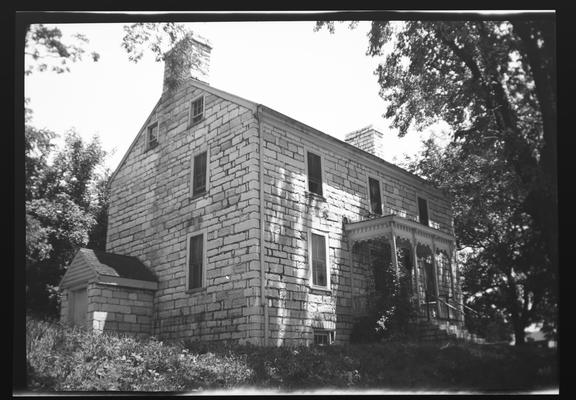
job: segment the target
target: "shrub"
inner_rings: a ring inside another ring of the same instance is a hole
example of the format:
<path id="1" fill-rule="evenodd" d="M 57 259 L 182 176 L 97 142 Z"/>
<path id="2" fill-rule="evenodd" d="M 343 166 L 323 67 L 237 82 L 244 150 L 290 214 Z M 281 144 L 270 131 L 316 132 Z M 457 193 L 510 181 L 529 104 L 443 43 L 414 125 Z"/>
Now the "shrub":
<path id="1" fill-rule="evenodd" d="M 281 347 L 260 347 L 249 345 L 182 343 L 165 343 L 154 338 L 140 339 L 130 336 L 104 333 L 99 335 L 43 321 L 29 319 L 27 323 L 27 349 L 28 381 L 30 390 L 53 391 L 164 391 L 172 392 L 243 387 L 273 388 L 284 390 L 331 388 L 444 389 L 468 389 L 491 390 L 529 389 L 554 386 L 557 381 L 556 353 L 549 349 L 519 349 L 508 346 L 456 345 L 440 347 L 435 345 L 396 341 L 339 346 Z"/>

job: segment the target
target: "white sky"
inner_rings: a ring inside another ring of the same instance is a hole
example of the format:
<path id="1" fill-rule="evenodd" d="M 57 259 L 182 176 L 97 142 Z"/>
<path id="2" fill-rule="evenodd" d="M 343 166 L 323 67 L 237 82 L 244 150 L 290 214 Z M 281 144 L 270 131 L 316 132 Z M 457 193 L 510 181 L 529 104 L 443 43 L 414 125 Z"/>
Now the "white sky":
<path id="1" fill-rule="evenodd" d="M 385 103 L 379 96 L 379 86 L 374 72 L 381 59 L 367 56 L 369 22 L 360 22 L 355 30 L 348 29 L 347 24 L 336 24 L 336 34 L 331 34 L 325 29 L 314 33 L 314 21 L 290 22 L 219 22 L 186 24 L 195 32 L 207 38 L 212 44 L 209 82 L 212 86 L 267 106 L 328 134 L 343 140 L 345 134 L 371 124 L 385 133 L 386 160 L 394 162 L 395 157 L 402 159 L 403 153 L 414 154 L 420 147 L 423 136 L 413 133 L 400 140 L 381 115 L 385 112 Z M 124 24 L 68 24 L 58 25 L 64 34 L 83 33 L 90 39 L 90 48 L 99 52 L 101 59 L 94 63 L 87 55 L 82 62 L 72 64 L 70 73 L 36 72 L 25 78 L 25 96 L 30 98 L 34 125 L 39 128 L 48 128 L 62 135 L 72 127 L 86 139 L 98 134 L 105 150 L 114 153 L 107 159 L 107 166 L 114 170 L 130 145 L 161 94 L 163 75 L 163 62 L 155 62 L 150 52 L 137 64 L 131 63 L 121 45 Z"/>

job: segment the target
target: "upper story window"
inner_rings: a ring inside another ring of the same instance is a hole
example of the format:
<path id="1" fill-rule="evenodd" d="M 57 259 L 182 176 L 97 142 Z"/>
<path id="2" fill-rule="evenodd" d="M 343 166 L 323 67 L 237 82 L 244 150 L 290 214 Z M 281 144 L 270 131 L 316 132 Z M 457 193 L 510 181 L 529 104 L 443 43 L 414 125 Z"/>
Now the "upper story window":
<path id="1" fill-rule="evenodd" d="M 204 233 L 199 234 L 190 234 L 187 238 L 187 269 L 186 274 L 187 278 L 186 287 L 187 290 L 204 287 L 205 248 L 204 250 Z"/>
<path id="2" fill-rule="evenodd" d="M 147 141 L 146 150 L 151 149 L 157 146 L 158 144 L 158 123 L 156 122 L 147 127 L 147 138 L 146 143 Z"/>
<path id="3" fill-rule="evenodd" d="M 382 206 L 380 186 L 380 182 L 378 180 L 369 177 L 369 185 L 370 207 L 370 211 L 375 214 L 382 215 Z"/>
<path id="4" fill-rule="evenodd" d="M 310 253 L 310 260 L 311 278 L 312 286 L 318 287 L 324 289 L 329 289 L 329 276 L 328 253 L 328 248 L 327 237 L 325 234 L 321 234 L 310 232 L 310 245 L 309 249 Z"/>
<path id="5" fill-rule="evenodd" d="M 321 157 L 318 155 L 311 152 L 307 152 L 308 182 L 308 190 L 321 196 L 323 195 L 322 184 L 322 172 Z"/>
<path id="6" fill-rule="evenodd" d="M 192 196 L 200 195 L 206 192 L 207 186 L 207 150 L 194 156 L 193 162 L 192 181 Z"/>
<path id="7" fill-rule="evenodd" d="M 193 125 L 201 121 L 204 117 L 204 96 L 201 96 L 191 101 L 190 105 L 189 118 L 189 126 Z"/>
<path id="8" fill-rule="evenodd" d="M 418 198 L 418 206 L 419 218 L 419 222 L 424 225 L 429 226 L 428 205 L 428 203 L 426 199 L 419 197 Z"/>

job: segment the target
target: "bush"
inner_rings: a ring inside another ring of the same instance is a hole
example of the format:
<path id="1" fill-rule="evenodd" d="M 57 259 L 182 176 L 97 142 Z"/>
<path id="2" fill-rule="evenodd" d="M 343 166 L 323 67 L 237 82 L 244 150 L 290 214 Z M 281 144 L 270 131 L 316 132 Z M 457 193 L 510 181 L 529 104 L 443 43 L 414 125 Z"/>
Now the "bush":
<path id="1" fill-rule="evenodd" d="M 27 350 L 28 382 L 30 390 L 49 391 L 162 391 L 174 392 L 245 387 L 270 388 L 285 390 L 332 388 L 385 389 L 500 390 L 526 390 L 557 385 L 556 353 L 549 349 L 519 349 L 508 346 L 456 345 L 441 347 L 434 345 L 400 341 L 340 346 L 279 347 L 259 347 L 251 345 L 240 345 L 188 343 L 164 343 L 153 338 L 139 339 L 130 336 L 104 333 L 99 335 L 45 321 L 27 319 Z"/>

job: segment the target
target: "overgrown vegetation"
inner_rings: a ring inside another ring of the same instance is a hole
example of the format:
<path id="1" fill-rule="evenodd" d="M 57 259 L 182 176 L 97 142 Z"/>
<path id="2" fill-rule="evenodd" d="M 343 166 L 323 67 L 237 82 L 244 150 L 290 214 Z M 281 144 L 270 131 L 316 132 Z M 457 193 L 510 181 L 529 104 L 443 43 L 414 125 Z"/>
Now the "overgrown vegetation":
<path id="1" fill-rule="evenodd" d="M 375 289 L 367 316 L 359 318 L 353 327 L 351 338 L 351 343 L 373 343 L 385 339 L 411 339 L 411 325 L 417 314 L 416 310 L 410 299 L 410 261 L 406 258 L 404 249 L 398 249 L 398 274 L 392 264 L 390 244 L 381 246 L 381 259 L 377 258 L 370 260 L 375 275 Z"/>
<path id="2" fill-rule="evenodd" d="M 289 391 L 304 389 L 348 389 L 471 390 L 475 391 L 504 390 L 530 390 L 557 387 L 556 353 L 548 349 L 515 348 L 508 346 L 456 345 L 442 347 L 397 341 L 360 345 L 292 348 L 286 347 L 265 348 L 252 346 L 202 345 L 191 343 L 167 344 L 153 338 L 142 339 L 114 334 L 95 334 L 67 328 L 48 322 L 29 319 L 27 323 L 27 361 L 29 390 L 40 391 L 186 391 L 237 388 L 256 388 Z"/>

